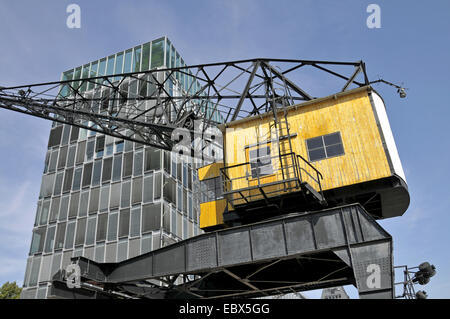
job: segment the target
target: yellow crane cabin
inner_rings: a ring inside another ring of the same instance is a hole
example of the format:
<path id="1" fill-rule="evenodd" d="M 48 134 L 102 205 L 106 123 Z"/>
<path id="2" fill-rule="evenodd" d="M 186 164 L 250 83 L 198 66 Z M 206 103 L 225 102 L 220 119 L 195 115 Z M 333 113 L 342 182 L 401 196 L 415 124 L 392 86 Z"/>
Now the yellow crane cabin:
<path id="1" fill-rule="evenodd" d="M 306 211 L 360 202 L 370 214 L 379 219 L 401 216 L 408 208 L 410 199 L 405 176 L 388 119 L 383 99 L 370 85 L 278 109 L 274 108 L 272 112 L 227 123 L 221 126 L 223 137 L 223 161 L 210 164 L 199 169 L 199 177 L 201 185 L 200 228 L 210 230 L 265 219 L 282 214 Z"/>

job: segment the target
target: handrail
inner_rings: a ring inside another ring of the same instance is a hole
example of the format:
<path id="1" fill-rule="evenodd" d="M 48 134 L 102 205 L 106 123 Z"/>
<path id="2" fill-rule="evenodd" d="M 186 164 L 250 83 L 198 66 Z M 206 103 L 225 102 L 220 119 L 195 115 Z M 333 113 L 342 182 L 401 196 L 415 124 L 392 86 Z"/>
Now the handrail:
<path id="1" fill-rule="evenodd" d="M 314 170 L 315 170 L 318 175 L 323 181 L 323 177 L 321 173 L 313 166 L 312 165 L 312 164 L 303 157 L 301 155 L 297 155 L 297 157 L 299 157 Z"/>
<path id="2" fill-rule="evenodd" d="M 290 157 L 288 156 L 292 157 L 292 163 L 289 165 L 285 167 L 281 167 L 274 171 L 274 174 L 276 174 L 276 171 L 282 171 L 283 174 L 285 170 L 293 169 L 292 170 L 292 172 L 298 174 L 297 170 L 298 166 L 295 162 L 296 158 L 296 154 L 293 152 L 289 152 L 291 153 L 282 154 L 280 155 L 270 156 L 271 159 L 278 159 L 281 163 L 281 158 Z M 220 168 L 221 173 L 225 178 L 225 179 L 230 181 L 241 179 L 248 178 L 248 175 L 232 178 L 229 177 L 226 172 L 227 170 L 237 168 L 235 167 L 245 166 L 249 165 L 253 163 L 252 161 L 248 161 L 248 162 L 241 163 L 233 165 Z M 253 179 L 259 179 L 266 176 L 260 176 L 258 170 L 256 170 L 256 172 L 257 176 Z M 298 175 L 294 177 L 298 178 Z"/>
<path id="3" fill-rule="evenodd" d="M 275 174 L 283 174 L 283 179 L 276 178 L 278 182 L 281 183 L 288 181 L 296 181 L 296 186 L 288 186 L 289 189 L 293 187 L 297 188 L 309 178 L 317 185 L 310 185 L 315 189 L 323 196 L 322 186 L 320 180 L 323 179 L 323 175 L 303 157 L 293 152 L 283 154 L 279 154 L 269 157 L 272 159 L 278 159 L 280 162 L 280 166 L 275 168 L 274 166 L 271 174 L 265 174 L 261 176 L 258 167 L 254 172 L 250 167 L 250 172 L 248 169 L 244 172 L 240 172 L 239 174 L 233 173 L 229 176 L 230 171 L 239 167 L 251 165 L 254 161 L 249 161 L 220 168 L 222 179 L 223 192 L 240 193 L 239 190 L 246 190 L 245 184 L 246 186 L 245 180 L 249 181 L 253 180 L 256 184 L 254 185 L 261 188 L 274 182 L 266 182 L 263 180 L 261 184 L 261 179 Z M 233 189 L 233 187 L 235 182 L 240 183 L 245 183 L 240 187 Z M 306 163 L 308 167 L 302 167 L 301 162 L 302 161 Z M 310 172 L 308 166 L 314 171 Z M 284 175 L 286 174 L 292 178 L 288 178 Z M 263 191 L 262 192 L 262 196 L 266 196 Z M 301 174 L 303 170 L 305 174 Z M 234 199 L 230 199 L 229 200 L 234 201 Z M 245 196 L 242 193 L 241 196 Z"/>
<path id="4" fill-rule="evenodd" d="M 297 155 L 297 158 L 299 158 L 303 160 L 303 162 L 304 162 L 316 172 L 317 179 L 314 178 L 307 170 L 303 168 L 298 165 L 298 167 L 300 171 L 303 170 L 308 175 L 318 184 L 319 188 L 319 192 L 321 195 L 324 200 L 324 198 L 322 186 L 320 180 L 321 178 L 323 181 L 323 177 L 321 173 L 308 161 L 300 155 Z M 301 171 L 300 173 L 300 179 L 301 177 Z"/>

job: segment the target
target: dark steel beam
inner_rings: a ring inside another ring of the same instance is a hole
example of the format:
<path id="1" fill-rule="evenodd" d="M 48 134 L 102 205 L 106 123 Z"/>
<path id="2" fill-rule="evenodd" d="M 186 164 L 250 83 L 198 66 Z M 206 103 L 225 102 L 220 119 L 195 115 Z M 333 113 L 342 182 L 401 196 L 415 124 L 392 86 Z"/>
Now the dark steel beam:
<path id="1" fill-rule="evenodd" d="M 244 101 L 247 97 L 249 89 L 252 83 L 257 70 L 259 68 L 260 62 L 258 61 L 253 63 L 254 66 L 250 76 L 249 76 L 248 80 L 236 107 L 233 115 L 231 119 L 231 121 L 232 121 L 236 120 L 241 108 Z"/>
<path id="2" fill-rule="evenodd" d="M 361 71 L 361 66 L 357 66 L 356 68 L 355 66 L 355 70 L 351 77 L 348 80 L 342 89 L 341 92 L 344 92 L 354 81 L 356 77 Z"/>
<path id="3" fill-rule="evenodd" d="M 301 96 L 307 100 L 311 100 L 314 98 L 313 97 L 303 90 L 290 80 L 287 78 L 280 72 L 273 67 L 268 63 L 264 61 L 264 66 L 268 68 L 274 74 L 283 81 L 296 92 L 301 95 Z"/>
<path id="4" fill-rule="evenodd" d="M 236 295 L 257 296 L 286 289 L 305 290 L 311 287 L 330 287 L 338 281 L 356 284 L 361 296 L 371 296 L 393 298 L 392 255 L 392 239 L 358 203 L 314 212 L 286 216 L 276 219 L 222 230 L 197 236 L 116 264 L 104 264 L 91 261 L 83 257 L 71 258 L 81 269 L 82 282 L 94 282 L 98 286 L 120 287 L 121 284 L 151 279 L 165 281 L 171 285 L 160 289 L 169 289 L 195 297 L 199 295 L 208 298 L 219 298 Z M 168 278 L 181 275 L 193 275 L 201 278 L 177 287 Z M 380 285 L 371 285 L 370 276 L 373 270 L 378 269 Z M 238 281 L 229 281 L 228 276 L 234 277 Z"/>
<path id="5" fill-rule="evenodd" d="M 171 68 L 165 68 L 111 75 L 105 75 L 74 80 L 67 80 L 8 87 L 0 87 L 0 107 L 14 111 L 58 122 L 77 126 L 105 134 L 168 150 L 174 145 L 170 134 L 176 127 L 183 127 L 188 116 L 211 125 L 215 125 L 271 111 L 277 89 L 282 89 L 292 103 L 313 99 L 312 95 L 302 89 L 286 76 L 297 70 L 311 66 L 346 80 L 345 90 L 351 83 L 362 84 L 354 80 L 355 74 L 349 78 L 324 67 L 323 65 L 357 67 L 364 73 L 366 85 L 368 82 L 364 62 L 345 62 L 258 58 Z M 182 74 L 190 78 L 190 87 L 183 87 L 177 96 L 173 96 L 168 87 L 169 80 L 177 84 L 177 74 Z M 128 95 L 128 87 L 136 85 L 137 91 Z M 244 84 L 237 79 L 243 75 L 250 75 Z M 124 135 L 120 130 L 130 130 L 132 138 Z M 95 125 L 87 125 L 82 121 L 89 121 Z M 235 71 L 243 72 L 235 77 Z M 218 118 L 214 118 L 214 113 L 218 114 Z M 244 107 L 247 101 L 249 108 Z M 258 78 L 258 83 L 252 83 Z M 227 83 L 221 85 L 221 80 Z"/>

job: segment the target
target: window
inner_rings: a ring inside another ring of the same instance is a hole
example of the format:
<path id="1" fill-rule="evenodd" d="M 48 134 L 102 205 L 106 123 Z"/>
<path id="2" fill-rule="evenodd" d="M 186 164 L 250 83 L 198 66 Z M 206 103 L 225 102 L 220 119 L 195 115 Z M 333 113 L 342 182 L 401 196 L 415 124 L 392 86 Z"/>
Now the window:
<path id="1" fill-rule="evenodd" d="M 132 186 L 132 205 L 140 203 L 142 200 L 142 177 L 138 177 L 140 178 L 133 179 Z"/>
<path id="2" fill-rule="evenodd" d="M 88 202 L 89 196 L 89 191 L 84 191 L 81 195 L 80 199 L 79 212 L 79 217 L 86 216 L 87 216 L 88 205 L 89 201 Z"/>
<path id="3" fill-rule="evenodd" d="M 33 232 L 32 241 L 30 252 L 30 254 L 41 253 L 44 245 L 44 239 L 46 231 L 46 230 L 45 226 L 44 228 L 40 228 L 36 230 Z"/>
<path id="4" fill-rule="evenodd" d="M 123 172 L 122 177 L 127 177 L 131 176 L 132 172 L 133 158 L 133 153 L 131 152 L 127 153 L 125 153 L 123 159 Z"/>
<path id="5" fill-rule="evenodd" d="M 40 218 L 40 225 L 44 225 L 47 224 L 49 214 L 50 204 L 50 200 L 47 200 L 43 202 Z"/>
<path id="6" fill-rule="evenodd" d="M 93 139 L 88 141 L 86 151 L 86 160 L 90 160 L 93 159 L 94 153 L 94 147 L 95 139 L 94 141 Z"/>
<path id="7" fill-rule="evenodd" d="M 48 171 L 51 172 L 55 171 L 56 169 L 58 153 L 58 150 L 54 150 L 51 154 L 50 156 L 49 169 Z"/>
<path id="8" fill-rule="evenodd" d="M 164 198 L 168 201 L 172 203 L 176 203 L 176 184 L 175 180 L 171 177 L 165 175 L 163 176 L 164 180 L 164 186 L 163 192 Z"/>
<path id="9" fill-rule="evenodd" d="M 65 192 L 69 192 L 71 189 L 73 177 L 74 169 L 72 168 L 65 170 L 65 174 L 63 186 L 63 193 Z"/>
<path id="10" fill-rule="evenodd" d="M 93 188 L 95 189 L 91 189 L 91 191 L 89 203 L 89 214 L 94 213 L 96 213 L 98 210 L 99 198 L 100 192 L 100 188 Z"/>
<path id="11" fill-rule="evenodd" d="M 130 223 L 130 236 L 133 237 L 140 236 L 140 227 L 141 211 L 141 207 L 138 207 L 131 210 Z"/>
<path id="12" fill-rule="evenodd" d="M 102 166 L 102 160 L 96 160 L 94 164 L 92 179 L 92 186 L 96 186 L 100 185 L 101 174 Z"/>
<path id="13" fill-rule="evenodd" d="M 141 47 L 136 47 L 134 50 L 133 68 L 132 69 L 133 72 L 138 71 L 140 70 L 141 54 Z"/>
<path id="14" fill-rule="evenodd" d="M 57 168 L 59 169 L 64 168 L 66 164 L 67 154 L 68 147 L 66 146 L 65 146 L 61 148 L 60 151 L 58 162 Z"/>
<path id="15" fill-rule="evenodd" d="M 96 142 L 95 151 L 96 158 L 99 158 L 103 156 L 104 152 L 105 140 L 105 136 L 102 136 L 98 137 Z"/>
<path id="16" fill-rule="evenodd" d="M 30 277 L 29 286 L 33 286 L 37 285 L 38 281 L 39 272 L 40 268 L 41 258 L 39 257 L 35 257 L 37 258 L 34 258 L 32 265 Z"/>
<path id="17" fill-rule="evenodd" d="M 121 202 L 120 206 L 124 208 L 130 206 L 131 185 L 131 184 L 130 180 L 122 184 L 121 198 Z"/>
<path id="18" fill-rule="evenodd" d="M 52 199 L 52 201 L 50 213 L 50 217 L 49 222 L 51 223 L 56 221 L 58 216 L 60 203 L 60 197 L 56 197 Z"/>
<path id="19" fill-rule="evenodd" d="M 72 249 L 74 244 L 74 239 L 76 222 L 74 221 L 67 224 L 66 235 L 65 244 L 64 248 L 67 249 Z"/>
<path id="20" fill-rule="evenodd" d="M 107 236 L 108 241 L 113 241 L 117 240 L 117 235 L 118 217 L 118 213 L 116 212 L 114 212 L 109 215 L 108 227 Z"/>
<path id="21" fill-rule="evenodd" d="M 102 214 L 101 213 L 98 217 L 97 229 L 96 242 L 103 241 L 106 239 L 107 224 L 108 218 L 108 214 L 106 213 Z"/>
<path id="22" fill-rule="evenodd" d="M 308 151 L 309 161 L 316 161 L 332 157 L 339 156 L 344 154 L 344 150 L 341 137 L 340 132 L 330 134 L 308 139 L 306 141 Z"/>
<path id="23" fill-rule="evenodd" d="M 79 135 L 79 140 L 82 141 L 80 140 L 84 140 L 86 139 L 88 134 L 88 130 L 84 128 L 80 128 Z M 83 122 L 82 124 L 87 124 L 87 122 Z M 89 85 L 94 85 L 90 83 L 89 83 Z M 84 153 L 83 154 L 84 156 Z"/>
<path id="24" fill-rule="evenodd" d="M 97 262 L 102 262 L 104 261 L 105 253 L 105 244 L 103 243 L 99 244 L 95 247 L 95 255 L 94 260 Z"/>
<path id="25" fill-rule="evenodd" d="M 87 227 L 86 240 L 86 245 L 90 245 L 94 244 L 95 240 L 96 226 L 96 216 L 89 218 Z"/>
<path id="26" fill-rule="evenodd" d="M 73 183 L 72 187 L 74 191 L 79 190 L 81 185 L 82 169 L 82 167 L 80 167 L 76 169 L 74 174 Z"/>
<path id="27" fill-rule="evenodd" d="M 82 218 L 77 221 L 77 226 L 75 244 L 76 246 L 83 245 L 85 240 L 86 226 L 86 218 Z"/>
<path id="28" fill-rule="evenodd" d="M 58 127 L 52 129 L 50 135 L 48 145 L 49 148 L 52 147 L 59 145 L 61 140 L 62 132 L 63 128 L 62 126 L 58 126 Z"/>
<path id="29" fill-rule="evenodd" d="M 47 236 L 46 236 L 44 252 L 47 253 L 51 252 L 53 249 L 55 232 L 56 230 L 56 226 L 51 226 L 53 227 L 49 227 L 47 231 Z"/>
<path id="30" fill-rule="evenodd" d="M 72 218 L 77 217 L 78 212 L 78 208 L 80 196 L 80 194 L 79 192 L 71 194 L 71 197 L 69 209 L 69 218 Z"/>
<path id="31" fill-rule="evenodd" d="M 151 69 L 163 65 L 164 61 L 164 39 L 161 39 L 156 41 L 152 42 L 151 64 Z"/>
<path id="32" fill-rule="evenodd" d="M 71 133 L 70 140 L 71 143 L 77 141 L 78 139 L 79 133 L 79 129 L 80 131 L 79 127 L 73 126 L 72 129 Z"/>
<path id="33" fill-rule="evenodd" d="M 182 199 L 183 194 L 182 193 L 182 189 L 181 185 L 178 185 L 177 188 L 177 207 L 181 212 L 183 209 L 183 197 Z"/>
<path id="34" fill-rule="evenodd" d="M 149 65 L 150 51 L 150 43 L 147 43 L 143 45 L 143 49 L 142 66 L 142 70 L 145 71 L 149 69 Z"/>
<path id="35" fill-rule="evenodd" d="M 64 176 L 64 172 L 61 172 L 57 174 L 55 182 L 54 195 L 59 195 L 61 194 L 63 178 Z"/>
<path id="36" fill-rule="evenodd" d="M 113 182 L 115 181 L 119 181 L 121 177 L 122 156 L 123 155 L 120 155 L 114 157 L 113 168 L 113 179 L 112 177 Z"/>
<path id="37" fill-rule="evenodd" d="M 111 185 L 110 205 L 109 207 L 111 208 L 115 208 L 119 206 L 120 200 L 120 188 L 121 184 L 120 183 L 116 183 Z"/>
<path id="38" fill-rule="evenodd" d="M 123 140 L 121 141 L 116 142 L 115 146 L 116 150 L 115 151 L 116 153 L 123 152 L 124 146 L 124 142 Z"/>
<path id="39" fill-rule="evenodd" d="M 123 59 L 123 52 L 122 52 L 118 54 L 117 53 L 115 69 L 115 73 L 118 74 L 122 73 Z M 113 80 L 116 81 L 120 79 L 121 78 L 117 77 Z"/>
<path id="40" fill-rule="evenodd" d="M 144 254 L 150 252 L 152 249 L 152 235 L 150 234 L 142 237 L 141 248 L 141 253 Z"/>
<path id="41" fill-rule="evenodd" d="M 188 215 L 190 219 L 193 219 L 193 205 L 192 196 L 190 193 L 188 196 Z"/>
<path id="42" fill-rule="evenodd" d="M 171 164 L 170 153 L 166 151 L 164 151 L 163 154 L 163 163 L 164 169 L 168 174 L 172 173 L 170 172 Z"/>
<path id="43" fill-rule="evenodd" d="M 64 125 L 62 138 L 61 145 L 65 145 L 68 144 L 70 136 L 70 130 L 71 126 L 67 125 Z"/>
<path id="44" fill-rule="evenodd" d="M 133 142 L 126 140 L 124 146 L 124 152 L 128 152 L 133 150 Z M 130 93 L 133 92 L 134 94 L 135 90 L 136 89 L 132 89 L 133 84 L 132 86 L 131 84 L 130 89 Z M 127 131 L 127 135 L 130 136 L 132 136 L 133 135 L 132 131 Z M 137 81 L 134 81 L 130 83 L 132 84 L 136 82 Z"/>
<path id="45" fill-rule="evenodd" d="M 110 181 L 111 177 L 112 169 L 112 158 L 107 158 L 106 160 L 105 158 L 103 165 L 102 182 L 105 182 Z"/>
<path id="46" fill-rule="evenodd" d="M 80 164 L 84 162 L 85 153 L 86 149 L 86 141 L 81 141 L 83 142 L 80 142 L 77 150 L 76 157 L 76 164 Z"/>
<path id="47" fill-rule="evenodd" d="M 184 187 L 188 188 L 188 178 L 187 173 L 188 175 L 187 166 L 186 164 L 183 164 L 183 183 Z"/>
<path id="48" fill-rule="evenodd" d="M 164 202 L 163 209 L 163 230 L 168 233 L 170 233 L 170 207 L 166 204 Z"/>
<path id="49" fill-rule="evenodd" d="M 118 246 L 117 254 L 117 258 L 119 262 L 124 260 L 127 259 L 128 253 L 128 240 L 126 239 L 119 241 Z"/>
<path id="50" fill-rule="evenodd" d="M 132 51 L 131 49 L 130 49 L 125 52 L 125 62 L 124 66 L 123 73 L 129 73 L 131 70 Z"/>
<path id="51" fill-rule="evenodd" d="M 273 174 L 273 170 L 272 165 L 270 154 L 270 146 L 262 147 L 253 150 L 249 150 L 249 159 L 251 170 L 252 179 L 259 177 Z"/>
<path id="52" fill-rule="evenodd" d="M 63 221 L 67 219 L 68 210 L 69 202 L 69 195 L 65 195 L 67 196 L 62 197 L 58 220 L 61 221 Z"/>
<path id="53" fill-rule="evenodd" d="M 106 146 L 106 156 L 112 155 L 114 150 L 114 145 L 112 141 L 111 143 L 107 143 Z"/>
<path id="54" fill-rule="evenodd" d="M 108 75 L 112 75 L 114 72 L 115 56 L 113 55 L 108 57 L 107 67 L 106 74 Z"/>
<path id="55" fill-rule="evenodd" d="M 161 227 L 161 205 L 159 202 L 158 204 L 154 204 L 144 205 L 142 208 L 142 223 L 141 227 L 142 233 L 145 233 L 154 230 L 159 230 Z"/>
<path id="56" fill-rule="evenodd" d="M 66 224 L 64 221 L 63 223 L 59 223 L 57 226 L 57 229 L 55 243 L 55 249 L 59 249 L 63 248 L 63 246 L 65 235 Z"/>
<path id="57" fill-rule="evenodd" d="M 143 202 L 145 203 L 154 201 L 153 200 L 153 175 L 151 175 L 144 178 L 143 193 Z"/>
<path id="58" fill-rule="evenodd" d="M 177 222 L 176 217 L 177 213 L 175 209 L 171 209 L 171 230 L 172 234 L 176 235 L 177 233 Z"/>
<path id="59" fill-rule="evenodd" d="M 130 217 L 130 211 L 129 209 L 125 209 L 120 211 L 119 226 L 119 238 L 122 237 L 128 237 L 129 233 Z"/>
<path id="60" fill-rule="evenodd" d="M 110 186 L 109 184 L 105 186 L 104 185 L 101 189 L 100 196 L 100 205 L 99 210 L 101 211 L 105 211 L 108 209 L 109 203 L 109 194 Z"/>
<path id="61" fill-rule="evenodd" d="M 161 183 L 162 175 L 159 171 L 158 173 L 154 174 L 154 199 L 156 200 L 161 198 Z"/>
<path id="62" fill-rule="evenodd" d="M 76 145 L 74 145 L 70 147 L 67 159 L 67 167 L 71 167 L 74 166 L 76 151 Z"/>
<path id="63" fill-rule="evenodd" d="M 145 151 L 145 166 L 144 168 L 146 172 L 152 170 L 159 170 L 161 167 L 161 152 L 162 151 L 154 149 L 148 148 Z"/>
<path id="64" fill-rule="evenodd" d="M 44 168 L 43 174 L 44 172 L 44 174 L 48 172 L 50 158 L 50 154 L 51 154 L 49 150 L 46 155 L 45 163 Z"/>

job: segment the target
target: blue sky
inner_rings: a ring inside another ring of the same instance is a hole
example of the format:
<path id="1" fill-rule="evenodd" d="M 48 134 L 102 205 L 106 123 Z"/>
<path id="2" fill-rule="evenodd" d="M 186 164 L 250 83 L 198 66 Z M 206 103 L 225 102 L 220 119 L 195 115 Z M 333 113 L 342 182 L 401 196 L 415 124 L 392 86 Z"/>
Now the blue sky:
<path id="1" fill-rule="evenodd" d="M 387 80 L 404 84 L 409 90 L 407 99 L 399 99 L 392 87 L 375 86 L 385 99 L 391 125 L 406 175 L 411 197 L 410 207 L 402 217 L 385 220 L 380 223 L 394 238 L 394 260 L 396 265 L 406 264 L 414 266 L 426 260 L 436 265 L 438 273 L 425 288 L 430 298 L 450 298 L 450 262 L 448 245 L 450 241 L 450 145 L 449 123 L 450 113 L 449 100 L 450 2 L 444 0 L 426 1 L 323 1 L 267 1 L 263 0 L 191 1 L 112 1 L 0 0 L 0 27 L 2 34 L 0 57 L 0 86 L 8 86 L 58 80 L 62 71 L 165 35 L 169 37 L 188 64 L 194 64 L 260 57 L 348 61 L 365 60 L 370 79 L 377 79 L 379 75 Z M 0 109 L 0 283 L 14 280 L 22 284 L 31 236 L 50 126 L 50 122 Z M 76 2 L 81 8 L 81 29 L 67 29 L 66 24 L 66 6 Z M 381 29 L 370 29 L 366 27 L 367 7 L 372 2 L 381 7 Z M 345 287 L 352 297 L 356 297 L 356 289 Z M 320 292 L 307 292 L 307 297 L 319 297 Z"/>

